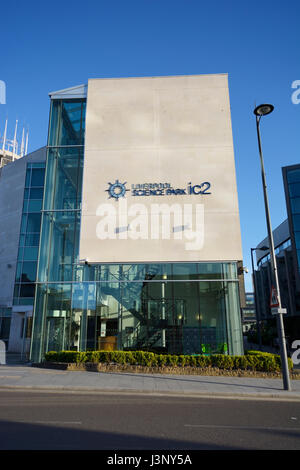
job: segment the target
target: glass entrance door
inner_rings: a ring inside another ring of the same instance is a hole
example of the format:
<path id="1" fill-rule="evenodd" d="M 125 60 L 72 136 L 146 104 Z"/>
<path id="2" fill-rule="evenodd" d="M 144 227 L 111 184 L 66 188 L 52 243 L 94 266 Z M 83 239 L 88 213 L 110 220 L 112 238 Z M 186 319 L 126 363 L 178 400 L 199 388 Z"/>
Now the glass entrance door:
<path id="1" fill-rule="evenodd" d="M 47 351 L 60 351 L 64 349 L 65 338 L 64 330 L 65 332 L 65 318 L 47 317 Z"/>

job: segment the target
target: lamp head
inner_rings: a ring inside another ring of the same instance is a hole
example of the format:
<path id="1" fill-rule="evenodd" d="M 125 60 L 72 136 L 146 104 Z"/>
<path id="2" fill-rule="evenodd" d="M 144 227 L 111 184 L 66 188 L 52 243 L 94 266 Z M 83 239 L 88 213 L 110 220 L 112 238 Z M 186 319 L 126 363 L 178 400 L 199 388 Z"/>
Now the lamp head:
<path id="1" fill-rule="evenodd" d="M 271 113 L 274 109 L 274 106 L 270 104 L 262 104 L 258 106 L 254 109 L 254 114 L 259 117 L 264 116 Z"/>

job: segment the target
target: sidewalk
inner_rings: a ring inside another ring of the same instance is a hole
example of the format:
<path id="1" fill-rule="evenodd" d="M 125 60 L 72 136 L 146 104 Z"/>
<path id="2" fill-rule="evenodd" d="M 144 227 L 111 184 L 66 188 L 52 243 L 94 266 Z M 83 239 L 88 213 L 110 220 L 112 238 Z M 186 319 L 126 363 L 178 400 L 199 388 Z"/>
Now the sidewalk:
<path id="1" fill-rule="evenodd" d="M 48 369 L 18 364 L 14 365 L 0 365 L 0 390 L 12 389 L 16 390 L 49 391 L 57 392 L 120 393 L 160 395 L 199 396 L 245 398 L 270 398 L 300 400 L 300 380 L 291 380 L 291 391 L 283 390 L 283 379 L 255 378 L 247 378 L 219 376 L 175 375 L 146 374 L 122 372 L 109 373 L 78 371 L 68 371 Z"/>

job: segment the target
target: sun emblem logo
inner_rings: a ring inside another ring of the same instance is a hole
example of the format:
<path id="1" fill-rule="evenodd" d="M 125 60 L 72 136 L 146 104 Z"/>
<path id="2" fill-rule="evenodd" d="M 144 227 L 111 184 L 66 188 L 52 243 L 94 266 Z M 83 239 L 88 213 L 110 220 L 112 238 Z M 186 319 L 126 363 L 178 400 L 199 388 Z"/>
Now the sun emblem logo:
<path id="1" fill-rule="evenodd" d="M 116 180 L 115 183 L 107 183 L 111 186 L 108 187 L 110 188 L 106 190 L 109 194 L 109 198 L 114 198 L 117 200 L 121 197 L 125 197 L 126 194 L 127 193 L 125 192 L 130 190 L 125 188 L 127 187 L 125 186 L 127 182 L 123 183 L 119 182 L 119 180 Z"/>

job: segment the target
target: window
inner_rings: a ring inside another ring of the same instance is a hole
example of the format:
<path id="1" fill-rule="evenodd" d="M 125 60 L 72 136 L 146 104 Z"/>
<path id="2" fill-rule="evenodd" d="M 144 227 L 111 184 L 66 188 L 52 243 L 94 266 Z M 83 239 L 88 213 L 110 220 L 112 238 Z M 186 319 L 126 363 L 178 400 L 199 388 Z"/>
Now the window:
<path id="1" fill-rule="evenodd" d="M 288 183 L 291 183 L 300 182 L 300 169 L 297 169 L 293 170 L 288 170 L 287 173 L 287 179 Z"/>
<path id="2" fill-rule="evenodd" d="M 289 191 L 290 197 L 299 197 L 300 195 L 300 182 L 297 183 L 289 184 Z"/>
<path id="3" fill-rule="evenodd" d="M 291 198 L 290 201 L 291 205 L 291 209 L 292 213 L 300 213 L 300 197 L 294 197 L 296 198 Z"/>
<path id="4" fill-rule="evenodd" d="M 44 183 L 44 169 L 40 168 L 42 169 L 33 168 L 35 169 L 32 169 L 31 182 L 31 186 L 39 187 L 43 187 Z"/>

